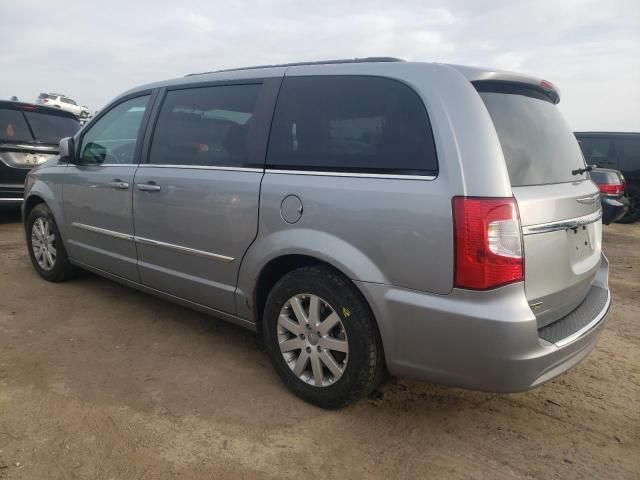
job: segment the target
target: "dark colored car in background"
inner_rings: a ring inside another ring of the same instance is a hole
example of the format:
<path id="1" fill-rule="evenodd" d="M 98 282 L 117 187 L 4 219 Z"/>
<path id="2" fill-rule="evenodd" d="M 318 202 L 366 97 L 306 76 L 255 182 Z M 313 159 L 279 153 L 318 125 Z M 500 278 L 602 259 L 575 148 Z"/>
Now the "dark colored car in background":
<path id="1" fill-rule="evenodd" d="M 625 181 L 624 177 L 618 170 L 599 168 L 594 168 L 590 173 L 591 180 L 598 186 L 600 192 L 600 196 L 603 212 L 602 222 L 607 225 L 621 219 L 627 213 L 629 206 L 629 200 L 624 196 L 625 188 Z"/>
<path id="2" fill-rule="evenodd" d="M 602 168 L 620 170 L 626 179 L 625 195 L 629 202 L 629 208 L 627 214 L 618 221 L 625 223 L 630 223 L 640 219 L 640 133 L 600 132 L 574 132 L 582 149 L 586 162 L 590 165 L 596 165 Z"/>
<path id="3" fill-rule="evenodd" d="M 80 129 L 80 124 L 78 120 L 73 114 L 59 109 L 24 103 L 9 101 L 0 101 L 0 205 L 18 205 L 22 203 L 25 177 L 29 170 L 43 163 L 58 154 L 58 145 L 61 138 L 74 135 Z"/>

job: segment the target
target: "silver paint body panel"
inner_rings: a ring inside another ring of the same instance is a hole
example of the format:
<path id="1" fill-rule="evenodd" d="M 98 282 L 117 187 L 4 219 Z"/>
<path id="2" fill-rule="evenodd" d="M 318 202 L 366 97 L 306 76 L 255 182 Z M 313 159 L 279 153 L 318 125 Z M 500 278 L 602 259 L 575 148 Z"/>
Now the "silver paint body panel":
<path id="1" fill-rule="evenodd" d="M 67 225 L 76 223 L 131 236 L 134 234 L 131 187 L 125 189 L 113 188 L 112 182 L 123 182 L 133 185 L 133 180 L 137 165 L 102 166 L 87 166 L 67 165 L 62 197 Z M 84 263 L 133 281 L 139 281 L 136 248 L 133 242 L 123 237 L 118 238 L 82 228 L 66 228 L 65 246 L 70 257 Z"/>

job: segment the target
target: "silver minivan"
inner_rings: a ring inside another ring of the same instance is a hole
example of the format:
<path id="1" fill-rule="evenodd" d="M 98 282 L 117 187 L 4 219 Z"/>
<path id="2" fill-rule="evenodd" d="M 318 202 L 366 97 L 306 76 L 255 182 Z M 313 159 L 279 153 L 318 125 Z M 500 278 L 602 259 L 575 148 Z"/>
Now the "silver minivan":
<path id="1" fill-rule="evenodd" d="M 60 156 L 33 170 L 27 178 L 23 208 L 28 250 L 35 270 L 46 280 L 63 281 L 78 267 L 260 332 L 277 373 L 294 393 L 324 408 L 336 408 L 370 393 L 388 374 L 492 392 L 520 392 L 552 379 L 585 358 L 596 344 L 609 308 L 608 263 L 601 250 L 602 227 L 599 197 L 573 133 L 558 111 L 559 91 L 550 82 L 513 73 L 434 63 L 405 62 L 387 57 L 237 69 L 194 75 L 135 88 L 117 98 L 73 137 L 60 142 Z"/>

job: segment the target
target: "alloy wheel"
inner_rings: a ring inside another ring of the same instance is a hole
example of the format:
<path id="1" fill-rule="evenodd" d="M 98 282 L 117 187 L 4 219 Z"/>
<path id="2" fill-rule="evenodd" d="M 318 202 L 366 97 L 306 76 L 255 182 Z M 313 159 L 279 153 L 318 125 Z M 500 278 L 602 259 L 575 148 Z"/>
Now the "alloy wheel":
<path id="1" fill-rule="evenodd" d="M 55 235 L 50 224 L 49 220 L 43 217 L 39 217 L 33 222 L 31 233 L 31 242 L 34 256 L 38 264 L 43 270 L 48 271 L 52 270 L 55 265 L 57 252 L 56 251 L 56 244 Z"/>
<path id="2" fill-rule="evenodd" d="M 338 314 L 324 299 L 312 294 L 300 294 L 292 297 L 285 303 L 280 312 L 277 327 L 277 336 L 280 350 L 284 359 L 295 375 L 301 380 L 310 385 L 318 387 L 326 387 L 336 383 L 342 376 L 347 365 L 349 349 L 348 340 L 344 326 Z"/>

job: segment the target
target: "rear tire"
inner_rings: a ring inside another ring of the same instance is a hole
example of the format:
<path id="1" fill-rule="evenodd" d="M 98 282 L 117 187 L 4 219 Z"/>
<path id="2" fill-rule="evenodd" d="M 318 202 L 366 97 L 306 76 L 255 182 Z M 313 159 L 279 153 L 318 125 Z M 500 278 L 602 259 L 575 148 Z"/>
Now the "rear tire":
<path id="1" fill-rule="evenodd" d="M 632 223 L 640 219 L 640 189 L 633 187 L 628 187 L 625 195 L 629 201 L 629 209 L 627 213 L 620 219 L 616 222 L 627 224 Z"/>
<path id="2" fill-rule="evenodd" d="M 53 282 L 61 282 L 73 277 L 75 273 L 75 269 L 69 260 L 52 213 L 45 203 L 40 203 L 28 215 L 26 226 L 27 247 L 32 264 L 37 273 L 45 280 Z"/>
<path id="3" fill-rule="evenodd" d="M 264 342 L 274 368 L 290 390 L 301 398 L 322 408 L 331 409 L 339 408 L 371 393 L 384 378 L 383 350 L 375 321 L 363 297 L 350 280 L 331 269 L 323 266 L 309 266 L 294 270 L 278 281 L 269 294 L 263 316 L 263 330 Z"/>

